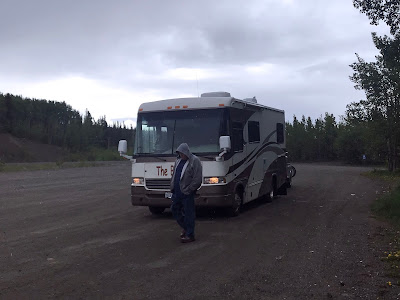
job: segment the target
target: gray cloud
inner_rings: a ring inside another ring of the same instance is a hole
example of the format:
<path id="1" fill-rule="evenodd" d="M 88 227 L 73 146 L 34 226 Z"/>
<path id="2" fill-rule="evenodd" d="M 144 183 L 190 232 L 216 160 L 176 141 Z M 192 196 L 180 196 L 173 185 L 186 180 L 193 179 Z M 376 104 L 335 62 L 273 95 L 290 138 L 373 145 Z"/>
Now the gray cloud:
<path id="1" fill-rule="evenodd" d="M 367 18 L 359 13 L 348 0 L 325 1 L 314 0 L 302 1 L 295 0 L 205 1 L 130 1 L 126 0 L 106 1 L 3 0 L 0 4 L 2 15 L 0 19 L 0 66 L 0 76 L 24 83 L 76 76 L 107 82 L 110 86 L 136 92 L 154 90 L 166 98 L 182 94 L 196 94 L 203 91 L 226 90 L 238 97 L 258 96 L 264 104 L 284 108 L 290 114 L 303 114 L 317 116 L 327 111 L 339 114 L 344 112 L 345 104 L 358 99 L 360 94 L 354 91 L 348 77 L 352 73 L 348 65 L 355 60 L 354 52 L 359 52 L 363 57 L 372 59 L 375 52 L 369 33 L 377 29 L 369 25 Z M 162 76 L 168 69 L 189 68 L 216 70 L 220 76 L 195 80 Z M 249 66 L 273 65 L 275 70 L 285 75 L 276 76 L 267 72 L 250 76 L 246 71 Z M 0 83 L 0 92 L 6 92 L 3 87 Z"/>

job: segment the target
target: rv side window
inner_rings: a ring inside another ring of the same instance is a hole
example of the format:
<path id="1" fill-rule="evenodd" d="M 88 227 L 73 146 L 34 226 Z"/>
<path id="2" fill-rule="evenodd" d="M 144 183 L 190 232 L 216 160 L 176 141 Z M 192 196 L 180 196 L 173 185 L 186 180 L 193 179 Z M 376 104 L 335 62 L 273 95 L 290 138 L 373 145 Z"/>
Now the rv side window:
<path id="1" fill-rule="evenodd" d="M 277 139 L 277 143 L 280 144 L 284 143 L 284 125 L 281 123 L 277 123 L 276 125 Z"/>
<path id="2" fill-rule="evenodd" d="M 260 142 L 260 135 L 259 122 L 253 121 L 249 121 L 248 124 L 248 131 L 249 143 L 256 143 Z"/>
<path id="3" fill-rule="evenodd" d="M 243 136 L 243 126 L 241 123 L 237 122 L 233 122 L 232 124 L 233 136 L 233 143 L 232 147 L 234 152 L 238 152 L 243 151 L 243 143 L 244 145 Z"/>

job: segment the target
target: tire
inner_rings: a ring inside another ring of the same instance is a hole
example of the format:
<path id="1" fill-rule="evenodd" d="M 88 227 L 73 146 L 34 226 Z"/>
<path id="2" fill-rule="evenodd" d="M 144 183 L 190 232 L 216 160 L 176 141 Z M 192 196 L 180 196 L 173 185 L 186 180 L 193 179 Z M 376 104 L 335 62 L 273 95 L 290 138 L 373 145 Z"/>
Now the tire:
<path id="1" fill-rule="evenodd" d="M 273 190 L 270 191 L 272 192 L 270 192 L 264 196 L 265 202 L 269 203 L 273 201 L 274 196 L 273 195 Z"/>
<path id="2" fill-rule="evenodd" d="M 277 194 L 280 195 L 287 195 L 287 182 L 285 182 L 278 190 Z"/>
<path id="3" fill-rule="evenodd" d="M 160 215 L 164 212 L 165 208 L 163 207 L 157 207 L 149 206 L 149 211 L 154 215 Z"/>
<path id="4" fill-rule="evenodd" d="M 235 217 L 239 215 L 240 213 L 241 207 L 242 209 L 243 200 L 239 193 L 237 192 L 235 192 L 234 199 L 233 203 L 231 207 L 227 208 L 227 212 L 228 216 L 233 217 Z"/>
<path id="5" fill-rule="evenodd" d="M 296 170 L 294 166 L 291 166 L 292 170 L 293 170 L 293 174 L 292 174 L 291 178 L 295 177 L 297 171 Z"/>
<path id="6" fill-rule="evenodd" d="M 290 179 L 288 178 L 287 177 L 286 183 L 286 187 L 289 188 L 292 186 L 291 183 L 291 177 Z"/>
<path id="7" fill-rule="evenodd" d="M 269 193 L 265 195 L 265 202 L 269 202 L 268 203 L 273 201 L 273 200 L 277 195 L 276 183 L 274 179 L 273 182 L 271 184 L 271 189 Z"/>

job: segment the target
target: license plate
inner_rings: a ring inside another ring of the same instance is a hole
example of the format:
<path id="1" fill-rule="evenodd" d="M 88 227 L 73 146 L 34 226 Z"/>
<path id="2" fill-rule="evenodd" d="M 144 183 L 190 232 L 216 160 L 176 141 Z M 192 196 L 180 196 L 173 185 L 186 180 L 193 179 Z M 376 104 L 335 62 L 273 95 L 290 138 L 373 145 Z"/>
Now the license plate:
<path id="1" fill-rule="evenodd" d="M 165 192 L 165 198 L 172 198 L 172 193 L 170 192 Z"/>

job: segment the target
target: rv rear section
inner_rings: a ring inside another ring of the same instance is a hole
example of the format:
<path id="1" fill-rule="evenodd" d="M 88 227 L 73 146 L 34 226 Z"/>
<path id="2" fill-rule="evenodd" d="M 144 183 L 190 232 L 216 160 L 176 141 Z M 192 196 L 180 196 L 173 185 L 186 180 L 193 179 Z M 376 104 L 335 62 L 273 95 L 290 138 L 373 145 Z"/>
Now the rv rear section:
<path id="1" fill-rule="evenodd" d="M 192 153 L 200 158 L 203 168 L 203 179 L 202 184 L 195 194 L 195 203 L 197 207 L 225 207 L 231 215 L 237 215 L 243 204 L 261 197 L 267 201 L 279 194 L 286 194 L 287 178 L 285 127 L 284 111 L 258 104 L 255 98 L 240 100 L 225 92 L 203 94 L 198 98 L 180 98 L 144 103 L 139 107 L 133 156 L 126 156 L 126 143 L 120 142 L 119 150 L 121 155 L 130 159 L 132 163 L 131 205 L 148 206 L 151 212 L 156 214 L 161 213 L 171 205 L 170 182 L 176 157 L 176 149 L 183 142 L 188 144 Z"/>

